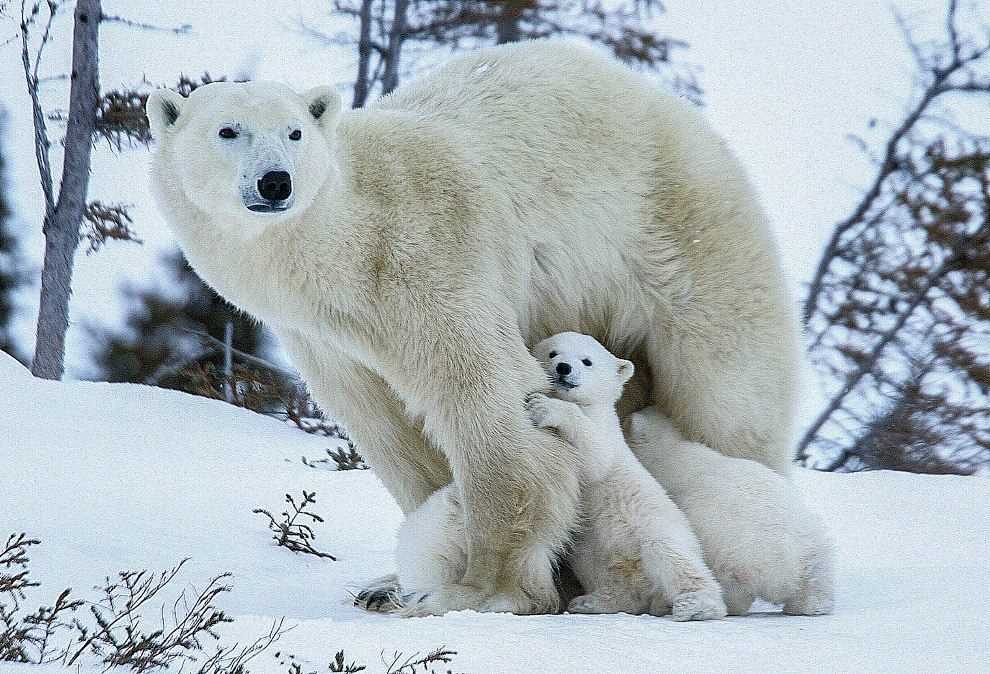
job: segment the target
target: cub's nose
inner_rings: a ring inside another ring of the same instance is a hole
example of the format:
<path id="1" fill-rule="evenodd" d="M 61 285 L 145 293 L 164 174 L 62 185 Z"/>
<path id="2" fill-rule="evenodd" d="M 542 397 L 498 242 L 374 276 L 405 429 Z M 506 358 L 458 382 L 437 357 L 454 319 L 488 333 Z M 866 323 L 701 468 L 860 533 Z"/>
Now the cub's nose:
<path id="1" fill-rule="evenodd" d="M 291 178 L 289 173 L 285 171 L 269 171 L 259 180 L 257 185 L 259 194 L 264 198 L 273 201 L 279 201 L 287 199 L 291 194 L 292 191 Z"/>
<path id="2" fill-rule="evenodd" d="M 561 362 L 556 365 L 556 372 L 563 376 L 569 374 L 572 370 L 571 365 L 565 362 Z"/>

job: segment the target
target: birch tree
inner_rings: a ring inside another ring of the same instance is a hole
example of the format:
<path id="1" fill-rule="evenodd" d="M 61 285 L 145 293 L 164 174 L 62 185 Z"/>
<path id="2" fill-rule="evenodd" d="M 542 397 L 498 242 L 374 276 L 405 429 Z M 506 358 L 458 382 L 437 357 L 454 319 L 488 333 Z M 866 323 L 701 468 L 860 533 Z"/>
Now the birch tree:
<path id="1" fill-rule="evenodd" d="M 87 254 L 96 252 L 110 239 L 140 242 L 131 228 L 131 218 L 125 205 L 87 200 L 93 144 L 102 139 L 118 150 L 132 143 L 148 143 L 151 139 L 143 107 L 148 94 L 132 90 L 99 91 L 99 33 L 101 24 L 116 23 L 132 29 L 184 33 L 191 27 L 162 28 L 114 15 L 103 14 L 100 0 L 78 0 L 74 7 L 71 69 L 66 78 L 69 83 L 69 104 L 67 114 L 45 111 L 41 102 L 42 85 L 60 82 L 60 77 L 42 77 L 40 73 L 45 51 L 53 39 L 53 24 L 63 4 L 57 0 L 20 2 L 19 31 L 23 72 L 32 110 L 34 148 L 44 205 L 43 227 L 45 250 L 32 372 L 39 377 L 58 379 L 63 375 L 65 339 L 69 324 L 69 308 L 75 255 L 81 239 L 88 240 Z M 61 176 L 56 186 L 51 163 L 52 144 L 48 122 L 65 125 Z M 0 13 L 9 17 L 10 3 L 0 3 Z"/>
<path id="2" fill-rule="evenodd" d="M 51 37 L 51 28 L 57 9 L 57 2 L 47 0 L 47 14 L 40 44 L 32 62 L 30 54 L 30 27 L 40 16 L 39 2 L 26 14 L 26 3 L 22 3 L 22 58 L 27 87 L 32 101 L 36 154 L 45 202 L 44 226 L 45 246 L 35 352 L 31 370 L 35 376 L 57 380 L 63 375 L 65 339 L 69 321 L 69 304 L 74 258 L 79 242 L 79 233 L 86 207 L 93 136 L 96 129 L 96 114 L 99 98 L 99 29 L 102 17 L 101 0 L 78 0 L 74 12 L 70 96 L 62 175 L 56 194 L 49 157 L 50 143 L 40 102 L 38 69 L 44 49 Z"/>

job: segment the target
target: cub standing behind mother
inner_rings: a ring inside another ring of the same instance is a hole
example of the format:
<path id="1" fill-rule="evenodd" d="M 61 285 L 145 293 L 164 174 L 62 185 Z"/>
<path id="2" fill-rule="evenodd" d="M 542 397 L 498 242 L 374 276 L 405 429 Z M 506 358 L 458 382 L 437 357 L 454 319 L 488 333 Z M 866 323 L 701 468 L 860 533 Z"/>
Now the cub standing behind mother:
<path id="1" fill-rule="evenodd" d="M 668 418 L 653 408 L 632 414 L 628 422 L 630 446 L 648 471 L 660 482 L 687 517 L 700 540 L 706 561 L 720 583 L 730 615 L 742 615 L 749 611 L 755 597 L 782 605 L 785 613 L 799 615 L 819 615 L 831 613 L 834 601 L 834 552 L 823 523 L 802 502 L 793 483 L 757 462 L 724 456 L 699 443 L 686 441 Z"/>

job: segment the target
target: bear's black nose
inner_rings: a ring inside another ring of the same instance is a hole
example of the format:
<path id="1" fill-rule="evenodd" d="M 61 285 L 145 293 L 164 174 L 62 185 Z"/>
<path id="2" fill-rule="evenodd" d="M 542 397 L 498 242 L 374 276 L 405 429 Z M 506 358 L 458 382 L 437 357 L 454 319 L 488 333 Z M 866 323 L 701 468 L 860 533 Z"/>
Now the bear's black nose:
<path id="1" fill-rule="evenodd" d="M 291 194 L 292 189 L 290 173 L 283 171 L 269 171 L 259 180 L 257 185 L 259 193 L 263 198 L 273 201 L 279 201 L 287 199 Z"/>
<path id="2" fill-rule="evenodd" d="M 556 372 L 561 375 L 565 375 L 569 374 L 572 370 L 571 366 L 565 362 L 561 362 L 556 365 Z"/>

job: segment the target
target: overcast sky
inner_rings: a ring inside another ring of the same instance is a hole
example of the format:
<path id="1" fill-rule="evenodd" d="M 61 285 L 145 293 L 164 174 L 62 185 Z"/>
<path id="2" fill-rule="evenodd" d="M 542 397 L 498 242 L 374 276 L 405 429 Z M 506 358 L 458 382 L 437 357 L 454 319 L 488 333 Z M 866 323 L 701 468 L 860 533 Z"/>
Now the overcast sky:
<path id="1" fill-rule="evenodd" d="M 662 32 L 691 43 L 678 57 L 699 65 L 708 118 L 741 157 L 771 214 L 797 301 L 800 283 L 807 279 L 833 223 L 851 210 L 872 173 L 870 162 L 846 137 L 853 132 L 875 141 L 901 116 L 911 91 L 912 64 L 888 2 L 772 2 L 765 0 L 698 2 L 667 0 L 668 13 L 655 21 Z M 161 25 L 193 24 L 190 35 L 139 32 L 113 24 L 101 28 L 101 75 L 104 89 L 136 83 L 143 76 L 155 83 L 173 83 L 180 72 L 285 80 L 298 89 L 327 82 L 346 84 L 352 77 L 354 55 L 344 50 L 329 49 L 294 32 L 297 16 L 320 20 L 330 2 L 276 2 L 256 0 L 150 3 L 140 0 L 104 0 L 105 12 Z M 122 310 L 120 283 L 154 283 L 158 256 L 171 246 L 171 237 L 147 196 L 147 150 L 134 149 L 117 156 L 101 147 L 95 154 L 90 198 L 133 204 L 134 227 L 146 245 L 112 243 L 98 255 L 78 257 L 67 359 L 69 375 L 85 375 L 86 345 L 80 326 L 84 321 L 117 322 Z M 0 104 L 9 112 L 3 140 L 8 162 L 8 183 L 25 253 L 39 267 L 44 244 L 40 232 L 42 204 L 33 154 L 29 110 L 20 63 L 19 42 L 0 47 Z M 939 0 L 904 0 L 896 5 L 924 35 L 941 26 L 943 6 Z M 64 73 L 70 58 L 71 18 L 68 13 L 58 21 L 42 74 Z M 32 341 L 37 287 L 25 299 L 19 333 Z M 47 86 L 43 102 L 50 110 L 67 106 L 67 89 L 62 82 Z M 14 24 L 0 24 L 0 42 L 16 32 Z M 867 130 L 870 118 L 881 120 L 874 130 Z M 334 24 L 323 19 L 319 25 L 331 31 Z"/>

